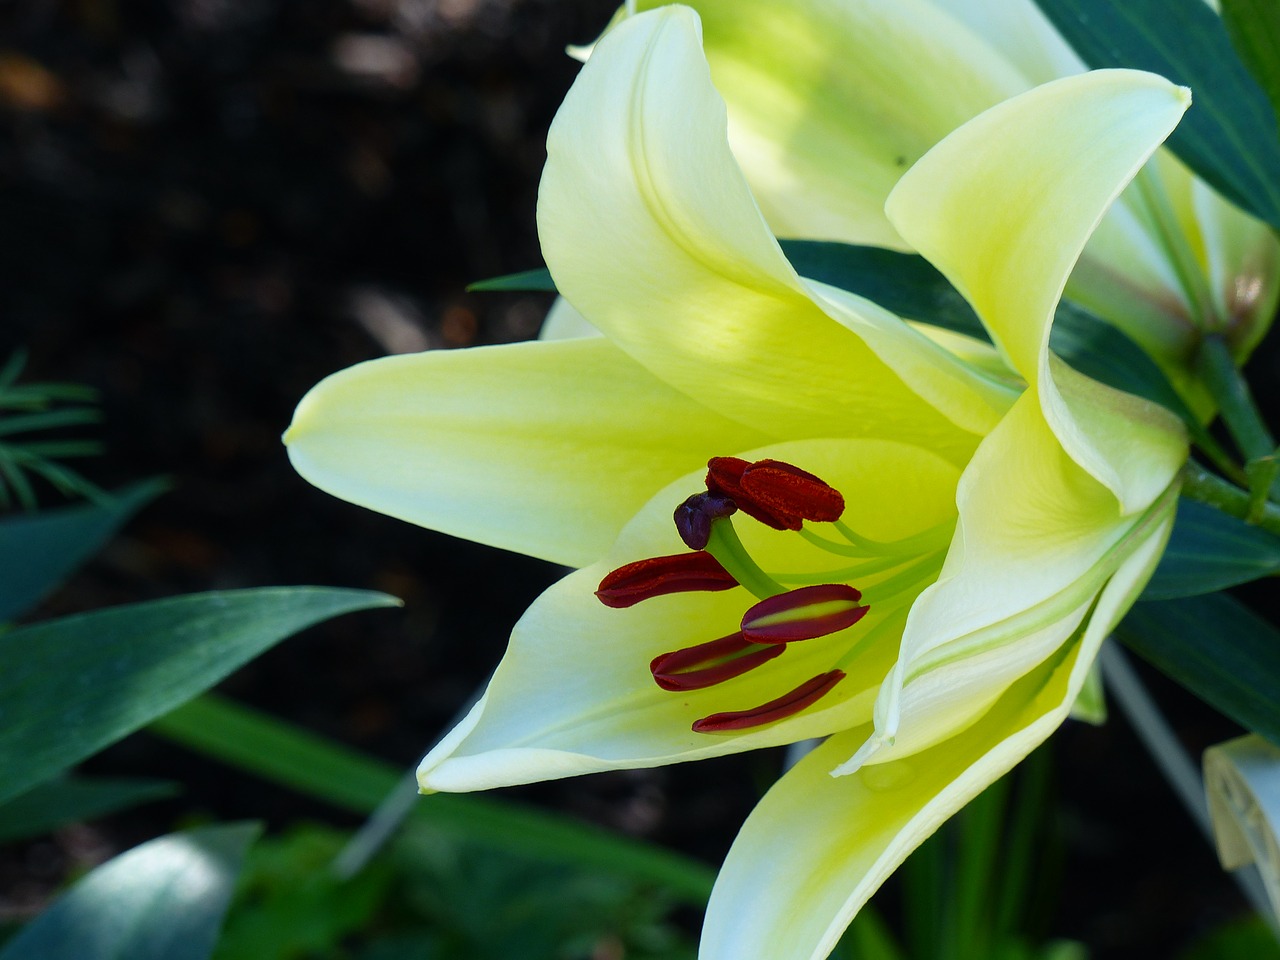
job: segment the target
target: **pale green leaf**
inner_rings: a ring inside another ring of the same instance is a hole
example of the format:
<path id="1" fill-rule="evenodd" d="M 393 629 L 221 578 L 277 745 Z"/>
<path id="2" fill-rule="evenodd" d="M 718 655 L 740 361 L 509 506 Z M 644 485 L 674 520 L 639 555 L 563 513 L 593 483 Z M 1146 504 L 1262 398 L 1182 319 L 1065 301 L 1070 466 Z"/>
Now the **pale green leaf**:
<path id="1" fill-rule="evenodd" d="M 230 824 L 167 835 L 130 850 L 92 871 L 0 950 L 0 960 L 204 960 L 211 954 L 247 849 L 260 830 L 257 824 Z"/>

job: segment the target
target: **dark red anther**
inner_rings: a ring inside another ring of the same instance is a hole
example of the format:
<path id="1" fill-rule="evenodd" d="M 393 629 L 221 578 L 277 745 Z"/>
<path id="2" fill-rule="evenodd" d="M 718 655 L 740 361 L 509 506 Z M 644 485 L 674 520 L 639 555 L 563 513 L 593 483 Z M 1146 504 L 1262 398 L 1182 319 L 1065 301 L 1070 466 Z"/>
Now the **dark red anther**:
<path id="1" fill-rule="evenodd" d="M 625 608 L 649 598 L 679 592 L 725 590 L 737 586 L 737 581 L 711 554 L 702 551 L 645 559 L 627 564 L 612 571 L 603 578 L 596 592 L 597 598 L 608 607 Z"/>
<path id="2" fill-rule="evenodd" d="M 714 520 L 729 516 L 736 512 L 737 508 L 733 500 L 707 492 L 688 497 L 674 512 L 674 518 L 678 533 L 687 546 L 694 550 L 702 550 L 708 545 Z"/>
<path id="3" fill-rule="evenodd" d="M 752 463 L 743 473 L 740 483 L 750 499 L 775 512 L 798 516 L 805 520 L 824 522 L 836 521 L 842 515 L 845 505 L 844 498 L 839 492 L 816 476 L 782 461 L 766 459 Z"/>
<path id="4" fill-rule="evenodd" d="M 763 643 L 784 643 L 826 636 L 852 626 L 865 615 L 870 608 L 859 604 L 861 592 L 845 584 L 823 584 L 798 588 L 758 602 L 744 614 L 741 625 L 744 636 L 753 641 Z"/>
<path id="5" fill-rule="evenodd" d="M 708 463 L 706 485 L 712 494 L 731 498 L 743 512 L 777 530 L 800 530 L 804 520 L 828 522 L 839 518 L 844 509 L 844 499 L 839 492 L 814 475 L 785 462 L 767 459 L 752 463 L 736 457 L 714 457 Z"/>
<path id="6" fill-rule="evenodd" d="M 780 655 L 786 648 L 781 644 L 756 644 L 745 639 L 740 632 L 728 636 L 661 655 L 653 659 L 650 668 L 657 684 L 665 690 L 678 691 L 704 688 L 741 675 Z"/>
<path id="7" fill-rule="evenodd" d="M 826 695 L 846 674 L 837 669 L 814 677 L 782 696 L 759 706 L 747 710 L 716 713 L 695 721 L 692 725 L 693 732 L 706 733 L 729 732 L 768 724 L 796 714 Z"/>

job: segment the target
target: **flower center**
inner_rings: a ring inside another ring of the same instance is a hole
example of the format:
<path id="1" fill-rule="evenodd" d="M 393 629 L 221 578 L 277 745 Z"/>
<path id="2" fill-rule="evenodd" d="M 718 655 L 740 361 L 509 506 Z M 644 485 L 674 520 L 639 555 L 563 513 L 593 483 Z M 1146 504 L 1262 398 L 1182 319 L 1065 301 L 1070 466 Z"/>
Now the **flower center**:
<path id="1" fill-rule="evenodd" d="M 841 493 L 818 477 L 783 461 L 716 457 L 709 460 L 705 492 L 695 494 L 675 508 L 675 527 L 691 553 L 639 560 L 612 571 L 602 580 L 596 596 L 609 607 L 627 607 L 650 598 L 675 592 L 721 590 L 742 586 L 758 600 L 744 612 L 737 632 L 655 657 L 649 667 L 656 683 L 664 690 L 686 692 L 708 688 L 735 679 L 785 654 L 789 644 L 833 637 L 860 622 L 874 602 L 882 614 L 891 612 L 912 601 L 924 584 L 936 578 L 950 537 L 951 523 L 893 542 L 866 539 L 840 520 L 846 507 Z M 855 642 L 832 652 L 832 667 L 769 701 L 747 709 L 712 714 L 693 722 L 692 730 L 705 733 L 728 732 L 765 725 L 796 714 L 825 696 L 843 680 L 859 646 Z M 853 561 L 834 570 L 768 572 L 760 566 L 739 537 L 732 517 L 740 512 L 766 527 L 799 535 L 830 563 L 833 556 Z M 852 582 L 881 575 L 865 596 Z M 824 524 L 821 534 L 805 524 Z"/>

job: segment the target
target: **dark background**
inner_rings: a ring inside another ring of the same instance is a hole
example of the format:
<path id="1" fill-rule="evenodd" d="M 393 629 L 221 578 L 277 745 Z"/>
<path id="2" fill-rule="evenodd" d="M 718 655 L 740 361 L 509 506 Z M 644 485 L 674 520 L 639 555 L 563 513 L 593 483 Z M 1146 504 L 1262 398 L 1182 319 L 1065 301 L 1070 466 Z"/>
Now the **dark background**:
<path id="1" fill-rule="evenodd" d="M 22 2 L 0 4 L 0 360 L 18 346 L 30 350 L 29 377 L 88 383 L 102 392 L 106 454 L 84 470 L 107 487 L 163 473 L 175 486 L 38 613 L 40 617 L 199 590 L 300 583 L 374 588 L 405 598 L 405 610 L 349 616 L 286 642 L 225 683 L 224 693 L 400 764 L 411 766 L 497 662 L 509 627 L 557 569 L 422 530 L 341 503 L 307 486 L 289 467 L 278 438 L 303 392 L 329 372 L 388 352 L 505 342 L 535 335 L 549 300 L 537 295 L 464 294 L 466 282 L 540 265 L 533 213 L 546 128 L 577 67 L 562 48 L 593 39 L 614 9 L 610 0 L 179 0 L 175 2 Z M 1241 910 L 1238 896 L 1120 718 L 1101 731 L 1071 724 L 1053 741 L 1067 860 L 1051 933 L 1085 940 L 1097 958 L 1168 954 Z M 140 734 L 89 762 L 89 771 L 173 777 L 187 785 L 182 799 L 84 831 L 0 850 L 0 914 L 19 917 L 36 908 L 66 871 L 160 832 L 193 809 L 222 818 L 263 817 L 275 828 L 301 816 L 344 817 Z M 778 772 L 776 753 L 673 768 L 602 775 L 518 793 L 718 863 L 758 793 Z M 1157 676 L 1155 689 L 1194 751 L 1236 732 Z"/>

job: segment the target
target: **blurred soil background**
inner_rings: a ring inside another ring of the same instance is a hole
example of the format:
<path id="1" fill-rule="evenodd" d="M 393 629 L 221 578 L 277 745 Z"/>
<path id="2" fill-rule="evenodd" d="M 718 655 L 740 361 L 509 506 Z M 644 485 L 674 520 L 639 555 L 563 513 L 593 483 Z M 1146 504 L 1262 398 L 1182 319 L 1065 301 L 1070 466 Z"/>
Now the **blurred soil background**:
<path id="1" fill-rule="evenodd" d="M 11 0 L 0 5 L 0 360 L 20 346 L 31 352 L 27 380 L 76 380 L 102 391 L 106 454 L 84 470 L 108 488 L 163 474 L 174 486 L 38 613 L 42 617 L 201 590 L 308 583 L 381 589 L 404 598 L 405 610 L 348 616 L 285 642 L 222 685 L 223 693 L 408 768 L 469 699 L 499 658 L 511 623 L 559 570 L 422 530 L 340 503 L 305 484 L 291 470 L 278 439 L 302 393 L 330 372 L 390 352 L 461 348 L 534 336 L 550 299 L 533 295 L 465 294 L 466 282 L 541 265 L 533 215 L 547 125 L 578 68 L 563 46 L 592 40 L 614 9 L 610 0 L 154 0 Z M 1054 740 L 1066 871 L 1049 931 L 1089 943 L 1095 957 L 1166 956 L 1241 910 L 1241 900 L 1119 716 L 1102 730 L 1072 724 Z M 43 841 L 0 848 L 0 912 L 14 918 L 37 908 L 67 873 L 168 829 L 193 811 L 223 819 L 264 818 L 273 830 L 308 816 L 350 827 L 355 820 L 139 733 L 86 764 L 88 772 L 173 777 L 186 786 L 180 798 Z M 718 863 L 757 795 L 778 773 L 777 753 L 672 768 L 603 775 L 513 793 Z M 1156 677 L 1155 688 L 1194 752 L 1236 731 Z M 1058 883 L 1049 868 L 1039 880 L 1050 894 Z"/>

